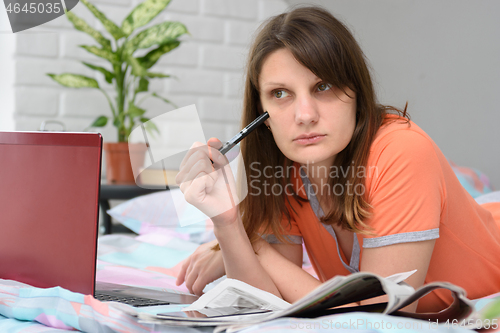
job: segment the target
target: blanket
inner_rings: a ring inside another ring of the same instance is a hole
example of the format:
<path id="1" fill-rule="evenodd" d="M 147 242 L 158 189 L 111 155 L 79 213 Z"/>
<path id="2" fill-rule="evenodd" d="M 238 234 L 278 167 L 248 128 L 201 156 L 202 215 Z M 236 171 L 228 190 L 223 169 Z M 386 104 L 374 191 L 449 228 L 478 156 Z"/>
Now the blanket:
<path id="1" fill-rule="evenodd" d="M 44 289 L 34 288 L 18 282 L 0 279 L 0 332 L 25 333 L 80 331 L 87 332 L 173 332 L 173 327 L 143 325 L 127 314 L 127 305 L 110 302 L 102 302 L 95 300 L 92 296 L 74 293 L 59 287 Z M 115 235 L 102 236 L 99 240 L 97 281 L 120 283 L 153 289 L 174 291 L 180 293 L 188 292 L 184 286 L 175 286 L 175 276 L 181 263 L 199 244 L 160 233 L 139 236 Z M 244 332 L 302 330 L 321 332 L 339 328 L 352 332 L 363 332 L 367 330 L 375 332 L 385 332 L 393 330 L 419 332 L 446 332 L 452 329 L 451 322 L 447 327 L 444 323 L 435 327 L 429 322 L 369 313 L 351 313 L 334 315 L 313 319 L 284 318 L 245 329 Z M 483 311 L 490 308 L 496 302 L 500 308 L 500 294 L 493 297 L 483 299 L 476 303 L 477 309 Z M 167 305 L 138 311 L 158 312 L 179 311 L 184 305 Z M 209 328 L 174 328 L 178 332 L 206 332 Z M 457 324 L 453 328 L 453 332 L 471 332 Z"/>

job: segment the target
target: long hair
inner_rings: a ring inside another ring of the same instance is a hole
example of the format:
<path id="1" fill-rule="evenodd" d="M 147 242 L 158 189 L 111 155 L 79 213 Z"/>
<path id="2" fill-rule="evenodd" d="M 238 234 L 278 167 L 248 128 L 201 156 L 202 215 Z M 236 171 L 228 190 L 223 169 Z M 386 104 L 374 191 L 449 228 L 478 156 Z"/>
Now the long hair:
<path id="1" fill-rule="evenodd" d="M 259 76 L 263 63 L 272 52 L 284 48 L 290 51 L 296 60 L 325 82 L 344 91 L 348 88 L 355 93 L 356 103 L 356 126 L 351 140 L 345 149 L 338 153 L 333 165 L 341 170 L 350 170 L 351 168 L 366 167 L 370 146 L 388 111 L 395 111 L 407 119 L 406 108 L 402 111 L 389 106 L 378 105 L 369 71 L 362 51 L 352 35 L 347 28 L 327 11 L 319 7 L 301 7 L 274 17 L 265 22 L 256 36 L 250 51 L 247 66 L 242 119 L 242 126 L 246 126 L 263 112 L 259 95 Z M 281 220 L 285 217 L 290 221 L 291 214 L 286 204 L 287 200 L 305 201 L 295 192 L 292 198 L 286 195 L 266 195 L 256 184 L 267 182 L 267 187 L 271 189 L 273 185 L 284 186 L 291 183 L 289 177 L 268 177 L 258 170 L 266 166 L 290 168 L 294 162 L 286 158 L 277 146 L 271 133 L 265 126 L 261 126 L 240 143 L 247 178 L 239 180 L 248 183 L 248 195 L 238 206 L 246 232 L 253 243 L 262 232 L 271 232 L 284 242 Z M 366 233 L 366 225 L 362 222 L 370 216 L 370 206 L 365 197 L 355 193 L 332 196 L 333 203 L 331 210 L 326 212 L 321 222 L 328 224 L 337 224 L 350 231 Z M 357 173 L 349 172 L 344 176 L 328 178 L 330 189 L 336 184 L 346 187 L 349 183 L 355 189 L 357 184 L 365 185 L 365 177 L 358 177 Z"/>

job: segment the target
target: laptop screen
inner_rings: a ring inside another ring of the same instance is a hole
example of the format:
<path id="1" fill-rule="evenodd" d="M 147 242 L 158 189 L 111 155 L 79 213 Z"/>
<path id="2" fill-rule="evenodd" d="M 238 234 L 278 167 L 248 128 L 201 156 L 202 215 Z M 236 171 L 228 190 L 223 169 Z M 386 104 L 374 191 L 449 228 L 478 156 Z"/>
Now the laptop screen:
<path id="1" fill-rule="evenodd" d="M 102 148 L 102 135 L 95 133 L 16 132 L 0 132 L 0 278 L 20 281 L 36 287 L 44 288 L 59 286 L 78 293 L 93 294 L 95 285 L 96 254 L 98 226 L 100 177 Z"/>

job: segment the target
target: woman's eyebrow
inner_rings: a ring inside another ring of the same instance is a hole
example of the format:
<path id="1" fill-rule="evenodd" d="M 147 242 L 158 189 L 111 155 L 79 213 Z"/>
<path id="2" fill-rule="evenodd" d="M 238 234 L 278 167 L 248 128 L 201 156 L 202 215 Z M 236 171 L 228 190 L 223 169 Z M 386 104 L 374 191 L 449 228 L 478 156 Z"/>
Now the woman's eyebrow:
<path id="1" fill-rule="evenodd" d="M 283 86 L 287 85 L 285 83 L 275 82 L 264 82 L 266 83 L 262 83 L 261 86 Z"/>
<path id="2" fill-rule="evenodd" d="M 278 82 L 263 82 L 265 83 L 261 83 L 261 87 L 268 86 L 281 86 L 286 87 L 287 85 L 286 83 Z M 324 81 L 318 78 L 314 84 L 315 85 L 321 82 L 323 82 Z"/>

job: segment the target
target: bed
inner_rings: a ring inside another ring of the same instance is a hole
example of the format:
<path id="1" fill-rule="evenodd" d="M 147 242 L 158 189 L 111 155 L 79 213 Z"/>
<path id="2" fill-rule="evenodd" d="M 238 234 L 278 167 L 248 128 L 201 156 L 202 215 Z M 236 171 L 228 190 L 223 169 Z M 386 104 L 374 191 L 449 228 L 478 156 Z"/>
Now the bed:
<path id="1" fill-rule="evenodd" d="M 210 220 L 203 220 L 185 227 L 179 227 L 173 203 L 172 196 L 182 195 L 177 189 L 172 191 L 156 193 L 130 200 L 115 207 L 109 211 L 113 217 L 138 235 L 107 235 L 99 237 L 98 246 L 97 280 L 101 281 L 186 293 L 185 286 L 175 286 L 175 277 L 180 268 L 180 263 L 194 251 L 199 244 L 214 239 Z M 177 328 L 139 323 L 136 319 L 128 314 L 127 305 L 121 304 L 99 302 L 90 296 L 74 293 L 58 287 L 46 289 L 34 288 L 15 281 L 0 280 L 0 332 L 25 333 L 80 331 L 89 332 L 200 332 L 211 331 L 211 328 Z M 454 325 L 441 325 L 437 327 L 428 322 L 370 313 L 347 313 L 312 319 L 285 318 L 246 328 L 244 332 L 305 330 L 313 332 L 331 331 L 340 328 L 350 332 L 385 332 L 389 331 L 438 332 L 470 332 L 470 330 Z M 478 202 L 500 201 L 500 191 L 494 192 L 486 176 L 474 169 L 460 167 L 452 164 L 459 179 L 464 186 Z M 500 293 L 476 301 L 476 310 L 486 312 L 494 303 L 499 308 L 497 314 L 500 319 Z M 179 311 L 183 305 L 167 305 L 155 308 L 155 311 Z M 303 268 L 314 273 L 306 257 Z M 217 281 L 206 287 L 211 288 Z"/>

